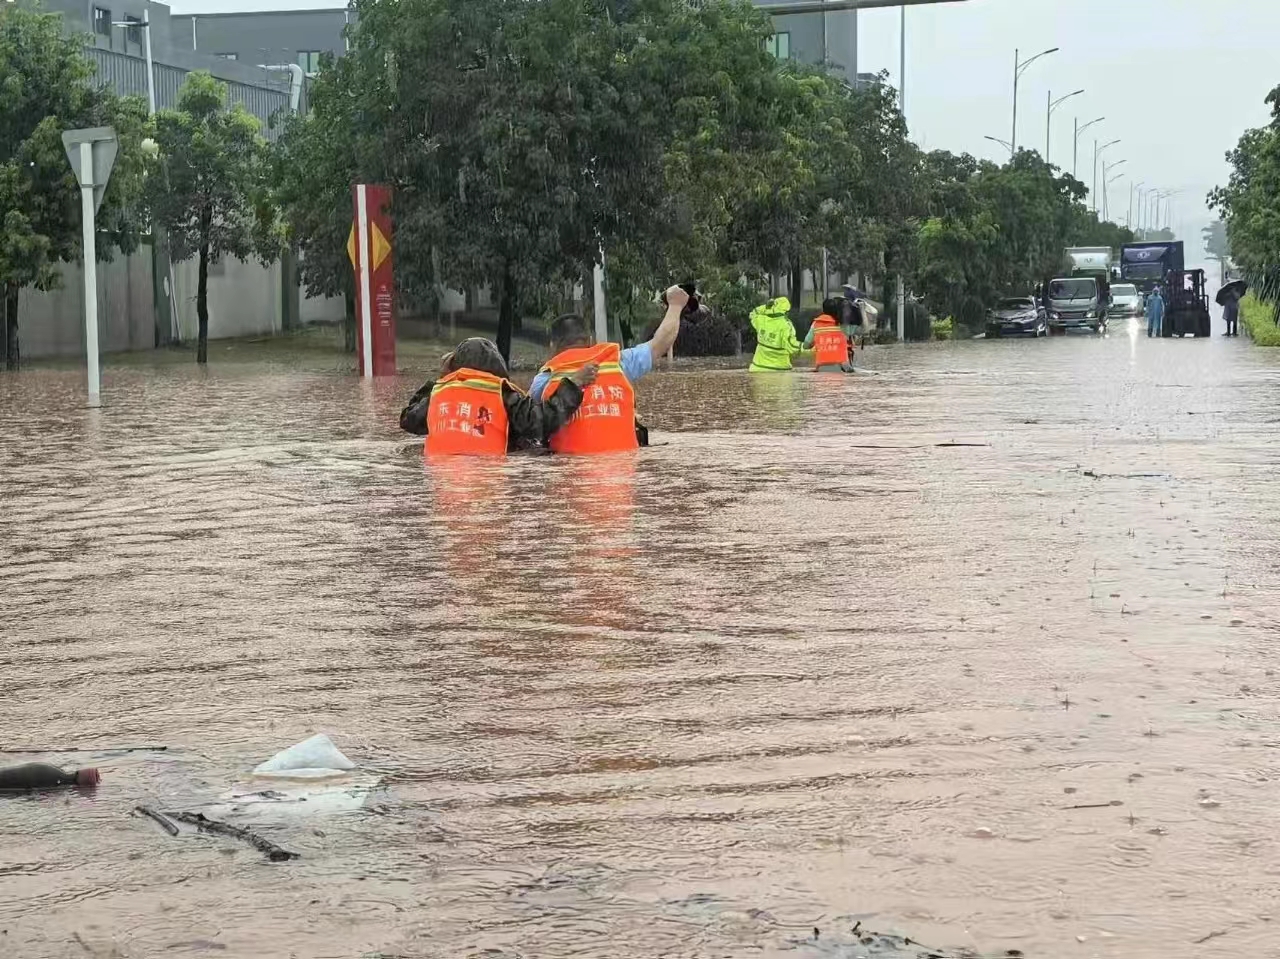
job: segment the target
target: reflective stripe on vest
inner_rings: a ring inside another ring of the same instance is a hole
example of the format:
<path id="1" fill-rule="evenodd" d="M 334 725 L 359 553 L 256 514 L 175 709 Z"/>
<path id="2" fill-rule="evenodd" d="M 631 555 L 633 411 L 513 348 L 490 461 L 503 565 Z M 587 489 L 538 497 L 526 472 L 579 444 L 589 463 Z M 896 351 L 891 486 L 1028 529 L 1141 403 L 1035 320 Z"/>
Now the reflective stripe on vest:
<path id="1" fill-rule="evenodd" d="M 450 455 L 506 455 L 508 440 L 508 420 L 502 393 L 505 380 L 487 373 L 471 369 L 460 369 L 438 380 L 432 390 L 427 415 L 428 434 L 424 444 L 427 454 Z"/>
<path id="2" fill-rule="evenodd" d="M 635 427 L 635 392 L 620 366 L 621 348 L 616 344 L 604 344 L 590 347 L 570 349 L 557 354 L 542 368 L 552 376 L 543 391 L 541 399 L 546 400 L 553 395 L 563 378 L 576 372 L 589 363 L 598 364 L 599 370 L 596 382 L 585 388 L 582 405 L 571 421 L 549 437 L 552 451 L 574 454 L 589 454 L 638 449 Z"/>
<path id="3" fill-rule="evenodd" d="M 819 368 L 829 366 L 840 366 L 848 362 L 848 340 L 834 318 L 824 314 L 813 320 L 814 334 L 815 366 Z"/>

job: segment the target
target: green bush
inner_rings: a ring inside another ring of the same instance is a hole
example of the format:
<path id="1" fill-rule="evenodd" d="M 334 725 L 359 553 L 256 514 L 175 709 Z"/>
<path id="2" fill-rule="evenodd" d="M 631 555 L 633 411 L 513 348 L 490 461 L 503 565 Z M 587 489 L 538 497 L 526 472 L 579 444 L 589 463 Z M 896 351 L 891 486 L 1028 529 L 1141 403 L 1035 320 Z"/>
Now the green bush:
<path id="1" fill-rule="evenodd" d="M 1277 316 L 1275 307 L 1250 294 L 1240 302 L 1240 322 L 1256 345 L 1271 347 L 1280 346 L 1280 327 L 1276 324 Z"/>
<path id="2" fill-rule="evenodd" d="M 948 317 L 940 320 L 935 319 L 932 323 L 932 327 L 933 339 L 942 341 L 954 339 L 955 331 L 952 318 Z"/>

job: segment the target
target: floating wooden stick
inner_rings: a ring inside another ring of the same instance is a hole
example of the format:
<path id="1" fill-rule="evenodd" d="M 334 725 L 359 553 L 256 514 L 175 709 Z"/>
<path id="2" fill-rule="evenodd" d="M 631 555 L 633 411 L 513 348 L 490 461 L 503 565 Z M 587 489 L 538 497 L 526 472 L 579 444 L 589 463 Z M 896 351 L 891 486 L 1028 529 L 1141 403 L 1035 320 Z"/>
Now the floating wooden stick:
<path id="1" fill-rule="evenodd" d="M 278 845 L 245 829 L 205 817 L 202 813 L 169 812 L 164 815 L 172 819 L 191 825 L 205 832 L 232 837 L 252 845 L 274 862 L 285 861 L 300 858 L 299 854 L 284 849 Z"/>
<path id="2" fill-rule="evenodd" d="M 140 746 L 117 746 L 113 747 L 87 746 L 54 747 L 46 748 L 0 748 L 0 754 L 36 754 L 59 753 L 98 752 L 139 752 L 143 751 L 158 752 L 167 751 L 169 747 L 165 745 L 144 745 Z"/>
<path id="3" fill-rule="evenodd" d="M 135 807 L 134 811 L 154 820 L 173 836 L 179 835 L 179 830 L 178 826 L 162 813 L 145 806 L 140 805 Z"/>

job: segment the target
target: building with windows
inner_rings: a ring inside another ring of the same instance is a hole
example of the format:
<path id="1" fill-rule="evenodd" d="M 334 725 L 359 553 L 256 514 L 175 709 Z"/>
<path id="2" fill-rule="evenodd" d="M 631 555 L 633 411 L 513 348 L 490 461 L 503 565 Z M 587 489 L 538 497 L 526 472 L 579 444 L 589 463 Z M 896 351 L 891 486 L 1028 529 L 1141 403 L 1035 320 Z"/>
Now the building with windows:
<path id="1" fill-rule="evenodd" d="M 46 0 L 38 6 L 42 11 L 62 14 L 67 31 L 88 35 L 87 55 L 97 64 L 98 76 L 121 95 L 147 96 L 144 17 L 149 23 L 157 108 L 172 107 L 184 77 L 193 70 L 206 70 L 228 84 L 231 101 L 241 103 L 263 121 L 267 137 L 275 135 L 269 123 L 280 110 L 289 108 L 293 92 L 290 71 L 279 67 L 298 62 L 294 56 L 274 61 L 250 58 L 246 63 L 214 58 L 192 49 L 187 36 L 191 27 L 184 19 L 172 17 L 166 4 L 137 0 Z M 305 102 L 305 89 L 297 92 L 300 108 Z"/>
<path id="2" fill-rule="evenodd" d="M 345 29 L 354 14 L 346 8 L 172 15 L 170 19 L 174 42 L 188 50 L 247 63 L 298 63 L 308 75 L 317 73 L 323 55 L 342 56 L 346 50 Z"/>
<path id="3" fill-rule="evenodd" d="M 174 106 L 183 81 L 191 71 L 204 70 L 226 83 L 230 102 L 242 104 L 263 122 L 263 134 L 270 139 L 278 134 L 271 120 L 291 109 L 305 109 L 305 76 L 289 65 L 298 63 L 296 55 L 277 54 L 275 61 L 246 52 L 245 58 L 217 58 L 191 48 L 190 20 L 173 21 L 168 5 L 140 0 L 42 0 L 15 0 L 18 4 L 61 15 L 65 32 L 85 36 L 85 54 L 97 67 L 97 79 L 121 95 L 147 97 L 146 34 L 150 32 L 152 62 L 151 76 L 158 110 Z M 171 264 L 162 245 L 149 236 L 139 250 L 98 264 L 100 347 L 104 351 L 152 348 L 175 339 L 190 340 L 196 333 L 195 294 L 198 279 L 195 259 Z M 264 266 L 227 257 L 209 264 L 210 338 L 266 334 L 309 322 L 341 320 L 344 310 L 341 299 L 321 300 L 301 296 L 290 259 Z M 83 353 L 83 285 L 79 263 L 62 264 L 62 285 L 49 293 L 27 288 L 19 294 L 24 357 Z"/>

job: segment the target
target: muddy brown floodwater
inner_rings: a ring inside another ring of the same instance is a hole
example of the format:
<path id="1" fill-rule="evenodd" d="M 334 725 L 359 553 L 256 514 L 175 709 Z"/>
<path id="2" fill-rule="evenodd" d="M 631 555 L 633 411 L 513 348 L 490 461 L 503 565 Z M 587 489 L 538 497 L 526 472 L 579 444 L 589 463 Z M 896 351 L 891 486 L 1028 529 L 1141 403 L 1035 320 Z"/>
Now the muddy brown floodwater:
<path id="1" fill-rule="evenodd" d="M 1043 957 L 1280 956 L 1280 680 L 1277 676 L 1280 357 L 1235 341 L 1149 341 L 1120 329 L 1106 339 L 944 344 L 867 352 L 868 375 L 849 378 L 719 372 L 657 374 L 643 384 L 642 406 L 660 445 L 633 458 L 423 466 L 418 443 L 396 434 L 395 415 L 417 376 L 367 388 L 351 377 L 272 365 L 108 370 L 102 412 L 83 410 L 81 374 L 39 371 L 0 377 L 1 747 L 83 751 L 2 757 L 101 767 L 97 794 L 0 799 L 0 955 L 17 957 L 738 956 L 854 957 L 853 923 L 952 948 Z M 357 810 L 239 817 L 303 858 L 278 865 L 231 839 L 166 834 L 132 807 L 206 810 L 272 752 L 322 730 L 383 783 Z M 149 743 L 168 751 L 123 753 L 107 748 Z"/>

